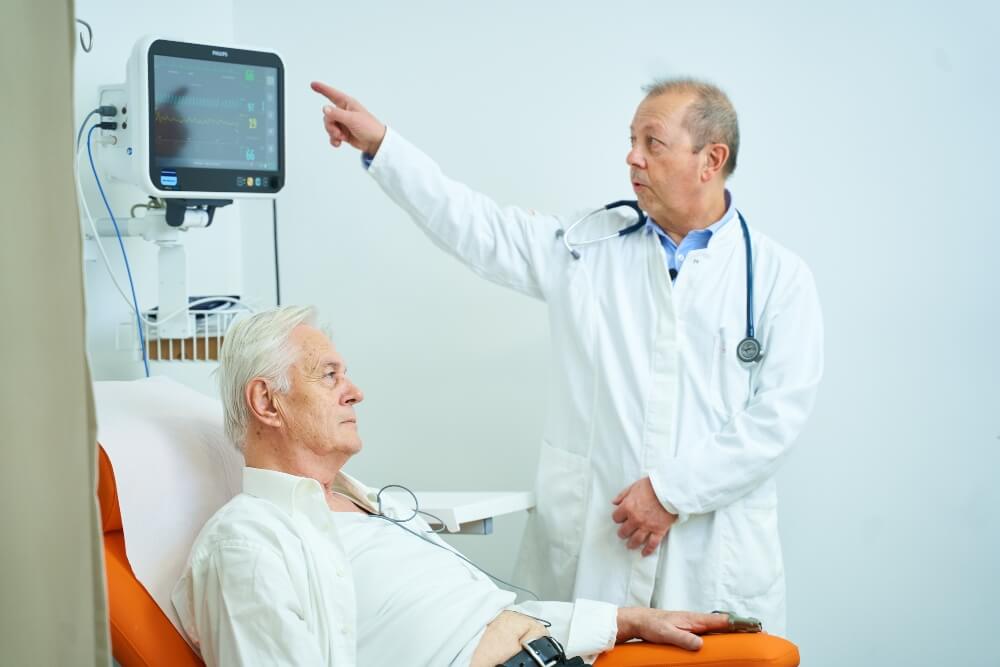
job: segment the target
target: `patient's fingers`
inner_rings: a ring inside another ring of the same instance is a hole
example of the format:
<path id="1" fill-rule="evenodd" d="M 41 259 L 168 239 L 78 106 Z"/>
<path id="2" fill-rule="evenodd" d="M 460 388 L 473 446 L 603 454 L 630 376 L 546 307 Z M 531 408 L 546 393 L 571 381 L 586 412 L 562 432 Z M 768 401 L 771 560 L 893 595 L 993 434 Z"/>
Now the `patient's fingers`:
<path id="1" fill-rule="evenodd" d="M 674 645 L 689 650 L 699 650 L 703 643 L 700 637 L 676 626 L 669 619 L 669 614 L 656 614 L 655 619 L 650 623 L 647 631 L 642 633 L 642 638 L 651 642 Z"/>
<path id="2" fill-rule="evenodd" d="M 674 628 L 669 632 L 671 636 L 668 642 L 682 648 L 693 651 L 701 648 L 703 644 L 702 638 L 696 635 L 680 629 Z"/>
<path id="3" fill-rule="evenodd" d="M 682 629 L 693 632 L 700 633 L 724 631 L 729 629 L 729 618 L 728 614 L 711 613 L 711 614 L 691 612 L 670 612 L 673 616 L 672 620 L 675 625 Z"/>

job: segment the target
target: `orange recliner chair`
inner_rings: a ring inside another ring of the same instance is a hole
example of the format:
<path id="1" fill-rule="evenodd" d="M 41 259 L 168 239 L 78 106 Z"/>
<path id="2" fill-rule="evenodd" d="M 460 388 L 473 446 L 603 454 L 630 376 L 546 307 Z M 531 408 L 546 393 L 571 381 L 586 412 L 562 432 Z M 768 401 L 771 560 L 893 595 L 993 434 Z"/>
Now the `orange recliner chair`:
<path id="1" fill-rule="evenodd" d="M 114 473 L 110 460 L 103 448 L 99 446 L 98 495 L 101 513 L 108 594 L 109 620 L 114 658 L 124 667 L 203 667 L 204 663 L 185 641 L 133 573 L 125 552 L 125 544 Z M 600 656 L 594 667 L 795 667 L 800 663 L 796 646 L 781 638 L 765 634 L 708 635 L 700 652 L 690 652 L 673 647 L 638 643 L 626 644 Z"/>
<path id="2" fill-rule="evenodd" d="M 126 555 L 123 529 L 113 468 L 103 448 L 99 446 L 98 494 L 102 523 L 107 584 L 110 632 L 114 659 L 124 667 L 204 667 L 203 661 L 189 646 L 139 581 L 135 578 Z"/>

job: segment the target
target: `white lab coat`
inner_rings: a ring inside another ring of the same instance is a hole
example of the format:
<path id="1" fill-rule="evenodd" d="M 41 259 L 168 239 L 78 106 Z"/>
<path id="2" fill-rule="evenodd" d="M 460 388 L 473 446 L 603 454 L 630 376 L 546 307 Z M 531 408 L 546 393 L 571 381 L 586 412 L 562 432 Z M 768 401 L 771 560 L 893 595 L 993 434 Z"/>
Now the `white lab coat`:
<path id="1" fill-rule="evenodd" d="M 784 571 L 778 533 L 774 475 L 808 416 L 822 371 L 822 320 L 811 272 L 800 259 L 753 228 L 756 333 L 766 355 L 758 365 L 739 363 L 734 348 L 745 332 L 745 253 L 739 222 L 733 219 L 715 234 L 706 249 L 690 252 L 675 285 L 670 281 L 660 240 L 650 229 L 579 249 L 583 258 L 574 261 L 555 234 L 564 223 L 557 218 L 499 204 L 444 176 L 436 164 L 390 128 L 368 172 L 438 245 L 489 280 L 543 300 L 548 303 L 554 372 L 535 488 L 537 504 L 525 533 L 515 580 L 547 599 L 591 598 L 617 604 L 706 611 L 726 609 L 759 617 L 769 632 L 783 633 L 785 621 Z M 611 501 L 623 488 L 648 475 L 661 502 L 680 516 L 657 553 L 644 559 L 617 537 Z M 626 214 L 613 211 L 590 219 L 576 232 L 590 239 L 631 223 Z"/>

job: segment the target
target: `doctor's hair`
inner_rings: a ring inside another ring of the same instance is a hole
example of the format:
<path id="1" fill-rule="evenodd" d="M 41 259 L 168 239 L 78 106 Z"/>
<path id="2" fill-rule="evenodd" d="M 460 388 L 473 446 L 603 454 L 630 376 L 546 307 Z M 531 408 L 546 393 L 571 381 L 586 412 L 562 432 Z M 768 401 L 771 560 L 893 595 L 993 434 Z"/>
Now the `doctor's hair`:
<path id="1" fill-rule="evenodd" d="M 683 125 L 691 136 L 696 153 L 709 143 L 727 144 L 731 152 L 726 163 L 723 167 L 723 175 L 728 178 L 736 168 L 740 140 L 737 114 L 727 95 L 718 87 L 711 83 L 693 78 L 669 78 L 657 80 L 643 88 L 647 99 L 670 93 L 686 93 L 695 95 L 695 100 L 688 106 Z"/>
<path id="2" fill-rule="evenodd" d="M 271 389 L 279 393 L 286 393 L 291 388 L 289 370 L 295 361 L 297 350 L 290 340 L 293 329 L 302 324 L 316 326 L 316 310 L 310 306 L 286 306 L 237 319 L 226 332 L 221 350 L 217 375 L 224 415 L 225 435 L 239 451 L 244 451 L 251 415 L 245 396 L 246 387 L 253 378 L 264 378 Z"/>

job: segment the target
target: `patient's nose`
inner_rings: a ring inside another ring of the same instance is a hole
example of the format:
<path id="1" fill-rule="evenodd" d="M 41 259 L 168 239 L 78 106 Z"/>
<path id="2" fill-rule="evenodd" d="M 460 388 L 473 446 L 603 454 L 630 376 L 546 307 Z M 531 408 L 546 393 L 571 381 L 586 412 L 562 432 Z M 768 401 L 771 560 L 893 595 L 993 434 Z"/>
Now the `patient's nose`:
<path id="1" fill-rule="evenodd" d="M 343 400 L 344 404 L 351 405 L 362 402 L 364 399 L 364 395 L 360 388 L 351 382 L 347 391 L 345 392 Z"/>

